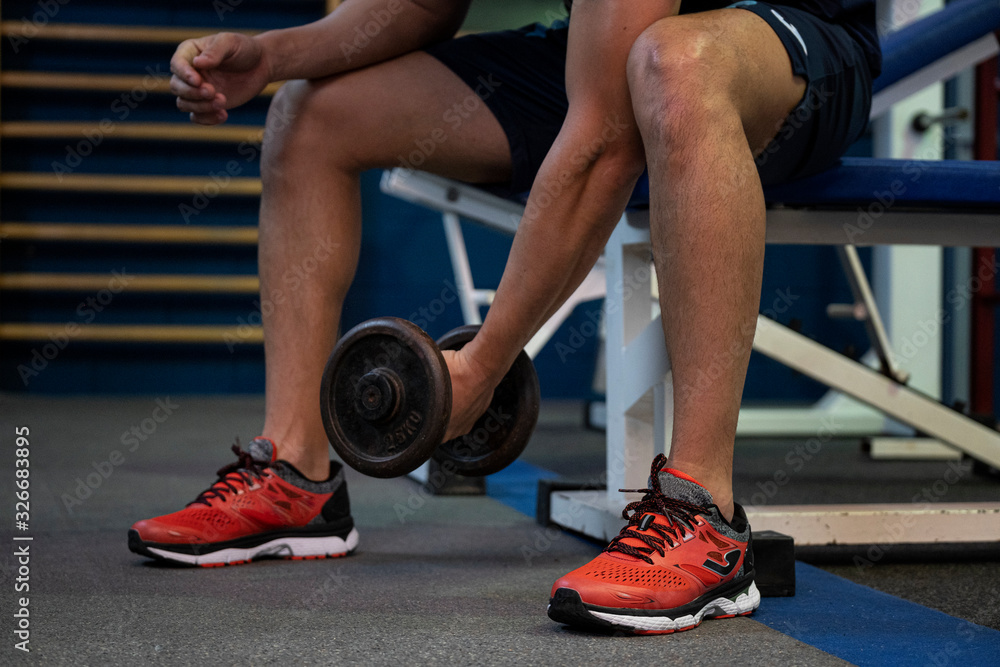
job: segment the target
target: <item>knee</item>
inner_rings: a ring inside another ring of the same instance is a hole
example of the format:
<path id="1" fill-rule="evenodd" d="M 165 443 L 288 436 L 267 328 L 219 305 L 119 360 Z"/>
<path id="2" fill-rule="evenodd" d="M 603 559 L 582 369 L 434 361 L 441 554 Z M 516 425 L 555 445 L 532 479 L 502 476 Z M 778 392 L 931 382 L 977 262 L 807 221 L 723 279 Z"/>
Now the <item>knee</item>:
<path id="1" fill-rule="evenodd" d="M 302 80 L 289 81 L 278 90 L 271 103 L 265 124 L 261 158 L 262 179 L 273 179 L 286 172 L 293 160 L 306 160 L 315 166 L 320 157 L 344 160 L 350 155 L 349 146 L 342 145 L 351 134 L 348 125 L 351 115 L 346 107 L 350 98 L 338 97 L 336 78 L 317 82 Z"/>
<path id="2" fill-rule="evenodd" d="M 657 22 L 644 31 L 634 43 L 629 55 L 627 73 L 636 120 L 644 137 L 665 135 L 669 139 L 679 140 L 696 135 L 696 128 L 712 122 L 719 115 L 732 109 L 731 83 L 734 64 L 721 36 L 702 24 L 695 25 L 681 18 L 671 17 Z"/>
<path id="3" fill-rule="evenodd" d="M 308 128 L 312 123 L 311 117 L 315 112 L 316 103 L 314 86 L 310 81 L 294 80 L 286 83 L 277 91 L 270 105 L 265 123 L 262 150 L 261 163 L 262 176 L 265 180 L 273 178 L 283 172 L 289 159 L 299 154 L 299 146 L 307 140 Z"/>

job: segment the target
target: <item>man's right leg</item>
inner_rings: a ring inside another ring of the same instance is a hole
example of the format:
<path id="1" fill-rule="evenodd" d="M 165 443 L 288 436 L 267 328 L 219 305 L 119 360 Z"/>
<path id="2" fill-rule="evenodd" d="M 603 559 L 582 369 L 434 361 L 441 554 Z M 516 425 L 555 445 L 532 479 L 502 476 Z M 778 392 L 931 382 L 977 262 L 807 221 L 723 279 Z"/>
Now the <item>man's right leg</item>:
<path id="1" fill-rule="evenodd" d="M 360 237 L 360 173 L 367 168 L 395 166 L 421 144 L 426 147 L 424 169 L 470 181 L 501 181 L 509 177 L 510 161 L 507 139 L 498 122 L 466 84 L 436 59 L 421 52 L 363 70 L 318 82 L 291 82 L 276 95 L 268 120 L 262 166 L 263 187 L 259 258 L 266 361 L 266 411 L 263 437 L 253 440 L 245 453 L 235 448 L 240 460 L 219 471 L 219 480 L 179 512 L 137 522 L 129 532 L 129 549 L 147 556 L 206 566 L 242 563 L 266 555 L 306 558 L 345 555 L 358 545 L 341 464 L 329 460 L 327 439 L 319 415 L 320 374 L 337 336 L 341 306 L 357 265 Z M 445 113 L 458 103 L 464 111 L 462 123 L 445 123 Z"/>
<path id="2" fill-rule="evenodd" d="M 319 82 L 292 81 L 278 92 L 270 111 L 262 161 L 263 192 L 261 209 L 259 259 L 262 297 L 266 363 L 266 414 L 263 435 L 278 443 L 282 456 L 309 477 L 322 480 L 328 473 L 327 438 L 321 422 L 318 399 L 323 366 L 334 345 L 338 331 L 340 311 L 357 265 L 361 231 L 359 177 L 364 169 L 399 166 L 401 157 L 418 150 L 427 158 L 420 168 L 472 182 L 505 181 L 511 170 L 508 144 L 500 125 L 482 103 L 457 128 L 443 120 L 449 109 L 476 94 L 437 59 L 419 52 L 380 65 Z"/>

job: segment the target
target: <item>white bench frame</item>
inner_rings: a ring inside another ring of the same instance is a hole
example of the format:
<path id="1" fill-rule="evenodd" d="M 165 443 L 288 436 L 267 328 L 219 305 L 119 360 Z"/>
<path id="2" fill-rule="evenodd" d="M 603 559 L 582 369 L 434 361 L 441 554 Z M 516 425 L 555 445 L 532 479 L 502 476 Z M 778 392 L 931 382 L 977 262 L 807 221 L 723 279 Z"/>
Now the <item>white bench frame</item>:
<path id="1" fill-rule="evenodd" d="M 648 463 L 657 452 L 668 453 L 673 411 L 671 376 L 659 317 L 655 317 L 651 298 L 624 298 L 621 286 L 628 285 L 632 295 L 652 294 L 648 211 L 626 211 L 606 247 L 604 257 L 573 296 L 556 324 L 550 322 L 531 342 L 536 354 L 577 304 L 605 296 L 607 399 L 607 491 L 563 491 L 552 493 L 551 514 L 557 524 L 600 539 L 608 539 L 619 531 L 624 497 L 616 489 L 645 487 Z M 753 349 L 1000 469 L 1000 434 L 883 374 L 826 347 L 760 315 Z M 383 175 L 382 190 L 403 199 L 441 211 L 467 321 L 479 322 L 479 307 L 491 303 L 493 291 L 474 288 L 458 220 L 459 216 L 514 234 L 524 207 L 467 185 L 422 172 L 397 169 Z M 995 215 L 980 213 L 922 213 L 887 211 L 855 243 L 1000 247 L 1000 228 Z M 883 522 L 898 519 L 909 527 L 901 537 L 886 541 L 934 541 L 927 535 L 982 541 L 1000 540 L 1000 503 L 981 505 L 938 503 L 933 511 L 917 506 L 885 506 L 880 514 L 867 505 L 864 513 Z M 845 225 L 856 225 L 856 213 L 849 211 L 811 211 L 774 207 L 768 211 L 766 239 L 769 244 L 847 245 Z M 772 506 L 748 511 L 756 530 L 776 529 L 793 535 L 798 544 L 855 543 L 871 530 L 869 520 L 863 530 L 831 537 L 830 522 L 822 519 L 852 511 L 850 506 Z M 943 532 L 936 529 L 944 516 L 949 521 L 961 520 L 962 530 Z"/>

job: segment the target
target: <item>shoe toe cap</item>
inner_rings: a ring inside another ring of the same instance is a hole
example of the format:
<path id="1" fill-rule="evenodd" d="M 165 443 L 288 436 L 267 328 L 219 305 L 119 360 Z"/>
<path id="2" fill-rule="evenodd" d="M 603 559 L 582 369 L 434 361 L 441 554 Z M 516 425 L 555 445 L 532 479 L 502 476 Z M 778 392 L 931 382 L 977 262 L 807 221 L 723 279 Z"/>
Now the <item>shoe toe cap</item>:
<path id="1" fill-rule="evenodd" d="M 600 607 L 617 608 L 629 607 L 644 608 L 658 608 L 664 605 L 660 592 L 637 586 L 633 586 L 616 582 L 606 582 L 568 577 L 563 577 L 554 584 L 552 591 L 552 598 L 558 589 L 568 589 L 576 591 L 580 596 L 583 603 Z"/>
<path id="2" fill-rule="evenodd" d="M 699 593 L 686 576 L 673 570 L 634 564 L 627 564 L 611 559 L 600 558 L 563 576 L 553 584 L 552 597 L 560 589 L 570 589 L 576 591 L 585 604 L 611 608 L 630 608 L 669 609 L 687 602 Z M 610 565 L 615 568 L 609 571 L 606 565 Z"/>
<path id="3" fill-rule="evenodd" d="M 172 526 L 155 518 L 138 521 L 132 526 L 132 530 L 136 531 L 142 541 L 156 543 L 199 543 L 205 541 L 194 531 Z"/>

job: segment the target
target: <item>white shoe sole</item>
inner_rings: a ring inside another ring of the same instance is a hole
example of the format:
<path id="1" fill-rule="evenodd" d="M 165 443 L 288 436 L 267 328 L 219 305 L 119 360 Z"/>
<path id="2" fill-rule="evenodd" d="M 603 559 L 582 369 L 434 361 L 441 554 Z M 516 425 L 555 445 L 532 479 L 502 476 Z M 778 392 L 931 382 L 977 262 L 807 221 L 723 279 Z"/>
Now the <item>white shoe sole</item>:
<path id="1" fill-rule="evenodd" d="M 333 536 L 304 538 L 300 537 L 288 537 L 275 539 L 257 546 L 248 548 L 229 548 L 203 554 L 186 554 L 147 546 L 149 552 L 166 559 L 193 565 L 203 566 L 237 564 L 245 563 L 262 557 L 299 558 L 319 558 L 343 556 L 354 550 L 360 541 L 357 529 L 352 529 L 345 539 Z"/>
<path id="2" fill-rule="evenodd" d="M 590 614 L 611 624 L 642 633 L 666 633 L 691 629 L 699 625 L 704 618 L 719 617 L 726 617 L 749 614 L 759 606 L 761 597 L 755 583 L 752 582 L 747 591 L 737 596 L 735 600 L 723 597 L 717 598 L 705 604 L 696 614 L 681 616 L 673 619 L 663 616 L 637 616 L 607 613 L 588 610 Z"/>

